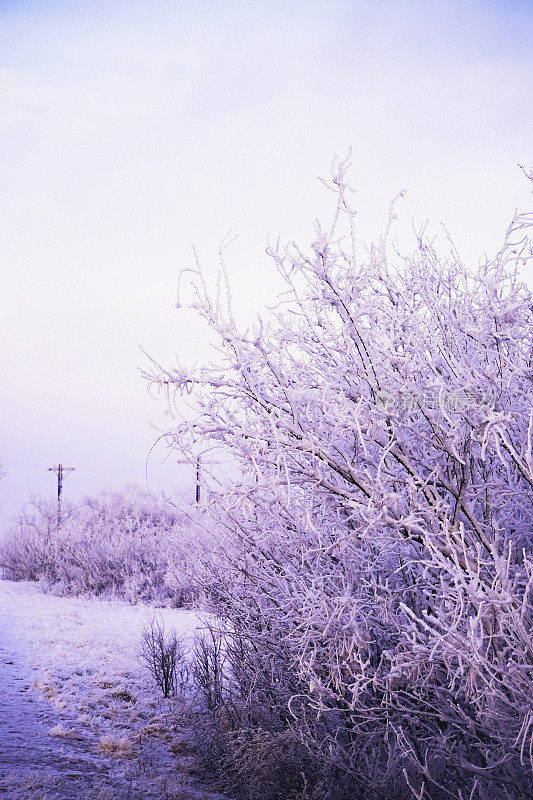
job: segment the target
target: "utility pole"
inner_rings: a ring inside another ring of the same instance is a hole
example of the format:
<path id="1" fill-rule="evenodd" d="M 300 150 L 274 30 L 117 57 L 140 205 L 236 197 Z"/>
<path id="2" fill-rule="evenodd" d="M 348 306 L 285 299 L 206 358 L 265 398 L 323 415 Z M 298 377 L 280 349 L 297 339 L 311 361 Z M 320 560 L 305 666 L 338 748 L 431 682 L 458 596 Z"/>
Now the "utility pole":
<path id="1" fill-rule="evenodd" d="M 63 480 L 63 474 L 67 472 L 73 471 L 76 469 L 72 467 L 64 467 L 61 463 L 57 466 L 48 468 L 48 471 L 56 472 L 57 476 L 58 483 L 57 492 L 57 529 L 59 530 L 61 526 L 61 499 Z"/>
<path id="2" fill-rule="evenodd" d="M 200 492 L 201 470 L 201 457 L 202 456 L 198 455 L 196 463 L 196 495 L 195 493 L 196 504 L 199 504 L 200 500 Z"/>
<path id="3" fill-rule="evenodd" d="M 202 464 L 214 464 L 217 462 L 211 461 L 202 461 L 201 453 L 194 459 L 195 467 L 195 499 L 197 506 L 200 502 L 202 478 Z M 192 458 L 191 460 L 177 460 L 173 463 L 191 465 Z"/>

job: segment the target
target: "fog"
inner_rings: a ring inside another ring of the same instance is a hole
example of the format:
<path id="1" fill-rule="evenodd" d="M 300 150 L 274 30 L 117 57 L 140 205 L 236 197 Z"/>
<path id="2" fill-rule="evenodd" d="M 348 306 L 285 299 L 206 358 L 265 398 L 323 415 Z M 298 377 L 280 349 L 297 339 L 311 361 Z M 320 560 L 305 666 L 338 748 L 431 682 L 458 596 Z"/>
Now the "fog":
<path id="1" fill-rule="evenodd" d="M 366 241 L 381 232 L 392 196 L 407 189 L 399 209 L 398 234 L 408 242 L 413 226 L 429 220 L 436 232 L 443 221 L 467 262 L 496 249 L 515 208 L 527 209 L 531 191 L 517 164 L 533 165 L 531 128 L 533 9 L 529 2 L 313 2 L 93 2 L 0 2 L 0 242 L 1 308 L 0 459 L 6 474 L 0 482 L 0 518 L 3 525 L 34 495 L 53 496 L 56 477 L 48 468 L 59 463 L 77 468 L 65 477 L 65 498 L 136 483 L 155 489 L 192 491 L 193 474 L 169 459 L 161 441 L 146 458 L 160 431 L 172 425 L 163 405 L 151 399 L 139 372 L 146 363 L 141 347 L 166 365 L 177 355 L 189 362 L 209 358 L 209 338 L 191 311 L 175 309 L 177 272 L 191 262 L 194 242 L 210 279 L 215 280 L 218 243 L 230 228 L 240 234 L 228 255 L 236 307 L 245 322 L 277 293 L 277 281 L 264 249 L 269 234 L 310 243 L 315 217 L 329 218 L 331 198 L 316 176 L 327 176 L 332 156 L 352 149 L 358 234 Z"/>

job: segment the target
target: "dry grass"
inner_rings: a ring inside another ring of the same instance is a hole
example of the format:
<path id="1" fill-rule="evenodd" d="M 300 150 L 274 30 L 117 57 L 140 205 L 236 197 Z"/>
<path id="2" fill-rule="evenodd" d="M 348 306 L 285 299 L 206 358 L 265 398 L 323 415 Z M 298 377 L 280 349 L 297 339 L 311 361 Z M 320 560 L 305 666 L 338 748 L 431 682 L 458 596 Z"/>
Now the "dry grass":
<path id="1" fill-rule="evenodd" d="M 98 742 L 98 748 L 101 752 L 119 757 L 127 757 L 132 755 L 133 748 L 132 743 L 129 739 L 116 736 L 111 733 L 100 738 Z"/>
<path id="2" fill-rule="evenodd" d="M 60 722 L 48 731 L 48 735 L 59 738 L 79 740 L 83 740 L 84 736 L 74 729 L 64 727 Z"/>

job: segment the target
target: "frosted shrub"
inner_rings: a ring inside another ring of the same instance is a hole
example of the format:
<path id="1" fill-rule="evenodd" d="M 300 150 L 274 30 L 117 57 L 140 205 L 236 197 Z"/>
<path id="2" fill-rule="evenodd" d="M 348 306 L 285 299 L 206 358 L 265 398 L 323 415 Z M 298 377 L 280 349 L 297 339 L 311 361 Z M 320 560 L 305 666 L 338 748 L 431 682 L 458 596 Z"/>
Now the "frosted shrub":
<path id="1" fill-rule="evenodd" d="M 212 713 L 228 704 L 229 697 L 223 690 L 223 686 L 227 679 L 226 670 L 227 658 L 223 638 L 218 630 L 214 627 L 207 627 L 207 629 L 196 635 L 195 639 L 192 669 L 196 687 L 199 693 L 199 698 L 203 707 Z"/>
<path id="2" fill-rule="evenodd" d="M 59 556 L 59 543 L 56 536 L 57 520 L 57 504 L 53 502 L 34 500 L 29 508 L 22 514 L 14 525 L 9 529 L 0 543 L 0 564 L 5 578 L 12 580 L 28 580 L 37 581 L 45 577 L 53 582 L 58 581 Z M 63 504 L 63 520 L 67 525 L 75 512 L 70 504 Z"/>
<path id="3" fill-rule="evenodd" d="M 197 591 L 194 583 L 195 555 L 200 546 L 198 528 L 190 513 L 161 505 L 147 493 L 133 488 L 121 493 L 104 493 L 97 497 L 87 498 L 77 506 L 64 511 L 61 529 L 57 528 L 55 505 L 40 504 L 30 513 L 26 514 L 11 530 L 0 548 L 0 561 L 7 579 L 40 580 L 57 591 L 67 593 L 112 594 L 134 603 L 141 600 L 178 606 L 191 602 Z"/>
<path id="4" fill-rule="evenodd" d="M 163 694 L 163 698 L 168 698 L 176 694 L 178 686 L 178 676 L 185 663 L 185 653 L 182 639 L 178 637 L 175 631 L 166 632 L 163 621 L 153 619 L 149 626 L 145 627 L 142 636 L 141 654 L 148 667 L 150 673 Z"/>
<path id="5" fill-rule="evenodd" d="M 298 684 L 287 660 L 282 660 L 280 648 L 275 654 L 255 647 L 248 634 L 243 636 L 235 629 L 223 631 L 216 627 L 209 627 L 197 636 L 193 664 L 193 679 L 200 711 L 195 722 L 196 750 L 207 769 L 219 773 L 225 786 L 240 798 L 270 800 L 292 797 L 310 798 L 304 791 L 311 781 L 320 792 L 327 784 L 327 774 L 319 774 L 321 765 L 311 757 L 297 732 L 291 725 L 292 716 L 289 705 L 297 690 Z M 317 798 L 327 795 L 318 793 Z"/>
<path id="6" fill-rule="evenodd" d="M 251 752 L 264 725 L 259 710 L 269 707 L 269 736 L 301 741 L 317 775 L 328 776 L 328 797 L 517 800 L 533 792 L 532 590 L 533 450 L 533 297 L 519 277 L 532 252 L 527 234 L 533 220 L 528 214 L 514 216 L 497 255 L 469 271 L 452 248 L 442 256 L 421 234 L 415 252 L 401 257 L 388 243 L 394 210 L 382 239 L 365 253 L 355 247 L 354 214 L 347 203 L 346 163 L 335 163 L 331 185 L 338 199 L 332 225 L 318 228 L 310 249 L 277 246 L 269 251 L 286 288 L 278 308 L 251 330 L 241 331 L 233 316 L 229 290 L 210 296 L 199 265 L 195 268 L 196 308 L 219 338 L 222 355 L 214 366 L 165 368 L 154 362 L 147 378 L 166 392 L 177 422 L 169 437 L 190 458 L 198 444 L 231 458 L 239 467 L 238 477 L 211 491 L 211 507 L 225 533 L 213 581 L 219 586 L 218 614 L 226 623 L 226 636 L 244 644 L 246 656 L 232 667 L 232 691 L 246 709 L 231 731 L 242 764 L 248 729 Z M 194 420 L 181 421 L 175 397 L 185 392 L 198 410 Z M 317 780 L 301 762 L 309 793 Z"/>

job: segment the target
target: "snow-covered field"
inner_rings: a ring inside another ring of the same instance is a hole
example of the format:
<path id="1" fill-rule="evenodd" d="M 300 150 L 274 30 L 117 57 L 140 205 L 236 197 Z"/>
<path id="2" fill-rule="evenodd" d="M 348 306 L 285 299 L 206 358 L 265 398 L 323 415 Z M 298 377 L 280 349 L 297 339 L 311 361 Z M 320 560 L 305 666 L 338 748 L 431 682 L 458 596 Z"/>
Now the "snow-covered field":
<path id="1" fill-rule="evenodd" d="M 41 593 L 35 584 L 0 581 L 0 797 L 26 800 L 90 800 L 186 800 L 219 798 L 195 781 L 194 754 L 191 744 L 186 699 L 163 700 L 139 655 L 141 632 L 155 611 L 144 605 L 132 606 L 121 601 L 59 597 Z M 193 611 L 159 609 L 155 612 L 168 629 L 172 628 L 190 640 L 201 621 Z"/>

